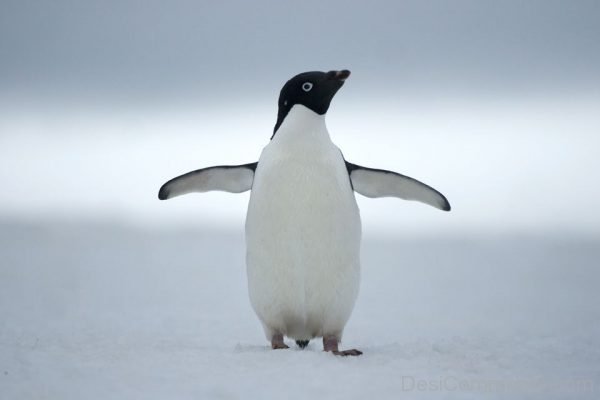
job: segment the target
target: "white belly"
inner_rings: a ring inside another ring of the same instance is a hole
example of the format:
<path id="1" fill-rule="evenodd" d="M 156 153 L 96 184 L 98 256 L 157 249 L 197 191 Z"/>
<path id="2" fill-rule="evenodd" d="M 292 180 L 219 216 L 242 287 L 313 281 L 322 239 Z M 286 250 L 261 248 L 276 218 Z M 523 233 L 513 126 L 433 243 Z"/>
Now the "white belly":
<path id="1" fill-rule="evenodd" d="M 277 332 L 296 339 L 308 339 L 325 334 L 340 336 L 353 308 L 358 291 L 360 270 L 359 259 L 361 229 L 359 212 L 342 156 L 325 131 L 325 140 L 319 137 L 315 140 L 295 142 L 276 137 L 263 151 L 255 174 L 246 223 L 247 265 L 249 292 L 252 305 L 264 326 L 267 336 Z"/>

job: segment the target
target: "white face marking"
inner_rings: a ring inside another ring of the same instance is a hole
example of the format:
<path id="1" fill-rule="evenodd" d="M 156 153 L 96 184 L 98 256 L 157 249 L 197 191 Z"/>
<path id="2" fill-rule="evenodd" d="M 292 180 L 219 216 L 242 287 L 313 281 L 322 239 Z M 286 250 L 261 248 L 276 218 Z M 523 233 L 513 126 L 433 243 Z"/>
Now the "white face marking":
<path id="1" fill-rule="evenodd" d="M 302 84 L 302 88 L 305 92 L 309 92 L 313 87 L 313 84 L 310 82 L 306 82 Z"/>

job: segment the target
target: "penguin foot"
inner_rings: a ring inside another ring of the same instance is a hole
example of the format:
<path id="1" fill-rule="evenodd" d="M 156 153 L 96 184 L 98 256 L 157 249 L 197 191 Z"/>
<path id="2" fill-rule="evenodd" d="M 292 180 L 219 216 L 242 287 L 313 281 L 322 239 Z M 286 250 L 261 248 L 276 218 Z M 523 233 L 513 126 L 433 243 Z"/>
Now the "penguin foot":
<path id="1" fill-rule="evenodd" d="M 363 354 L 362 351 L 360 351 L 356 349 L 348 349 L 350 350 L 336 351 L 332 351 L 332 354 L 340 356 L 358 356 Z"/>
<path id="2" fill-rule="evenodd" d="M 309 340 L 296 340 L 296 344 L 302 349 L 303 349 L 307 347 L 309 343 Z"/>
<path id="3" fill-rule="evenodd" d="M 328 352 L 331 351 L 333 355 L 344 356 L 357 356 L 362 355 L 362 352 L 356 349 L 352 349 L 340 351 L 338 348 L 339 340 L 336 336 L 323 336 L 323 343 L 324 351 Z"/>
<path id="4" fill-rule="evenodd" d="M 271 343 L 272 349 L 288 349 L 289 347 L 284 342 L 283 335 L 281 334 L 274 334 L 271 340 Z"/>

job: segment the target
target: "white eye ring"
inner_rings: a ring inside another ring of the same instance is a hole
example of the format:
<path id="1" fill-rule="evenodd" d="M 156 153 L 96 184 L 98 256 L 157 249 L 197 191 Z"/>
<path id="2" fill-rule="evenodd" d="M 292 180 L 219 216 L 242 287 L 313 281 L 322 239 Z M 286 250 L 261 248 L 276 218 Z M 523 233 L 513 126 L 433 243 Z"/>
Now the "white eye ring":
<path id="1" fill-rule="evenodd" d="M 306 82 L 302 84 L 302 90 L 306 91 L 304 92 L 308 92 L 313 88 L 313 84 L 310 82 Z"/>

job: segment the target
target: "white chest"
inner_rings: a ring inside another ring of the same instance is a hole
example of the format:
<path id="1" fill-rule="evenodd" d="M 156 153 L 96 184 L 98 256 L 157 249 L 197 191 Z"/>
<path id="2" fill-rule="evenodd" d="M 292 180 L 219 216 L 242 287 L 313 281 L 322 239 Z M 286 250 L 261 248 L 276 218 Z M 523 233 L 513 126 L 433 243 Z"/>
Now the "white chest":
<path id="1" fill-rule="evenodd" d="M 358 290 L 360 241 L 361 231 L 359 213 L 342 154 L 331 141 L 322 117 L 301 106 L 294 106 L 273 139 L 263 151 L 256 169 L 246 221 L 246 234 L 249 293 L 254 308 L 265 325 L 286 332 L 294 331 L 315 336 L 324 329 L 323 320 L 342 328 L 349 316 Z"/>
<path id="2" fill-rule="evenodd" d="M 341 151 L 331 142 L 323 117 L 302 106 L 294 106 L 273 139 L 262 152 L 254 178 L 247 224 L 252 223 L 255 216 L 260 218 L 257 223 L 263 226 L 271 224 L 279 230 L 286 231 L 292 229 L 300 234 L 305 230 L 312 230 L 314 234 L 331 232 L 330 237 L 339 229 L 345 228 L 358 218 L 358 210 Z"/>

